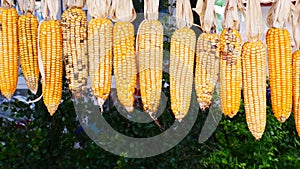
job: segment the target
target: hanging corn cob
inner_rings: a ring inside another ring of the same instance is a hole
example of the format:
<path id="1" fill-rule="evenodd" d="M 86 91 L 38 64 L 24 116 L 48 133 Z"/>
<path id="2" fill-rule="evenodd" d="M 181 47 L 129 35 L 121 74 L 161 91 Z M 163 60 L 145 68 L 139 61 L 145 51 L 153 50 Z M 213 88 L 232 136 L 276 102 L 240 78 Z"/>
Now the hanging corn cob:
<path id="1" fill-rule="evenodd" d="M 2 95 L 8 99 L 12 99 L 11 98 L 15 92 L 17 86 L 18 76 L 18 29 L 17 31 L 18 25 L 18 14 L 15 8 L 13 8 L 14 5 L 13 0 L 2 0 L 0 10 L 0 88 Z"/>
<path id="2" fill-rule="evenodd" d="M 246 120 L 250 131 L 255 138 L 255 139 L 259 140 L 262 136 L 264 132 L 266 124 L 266 49 L 264 45 L 260 39 L 261 39 L 263 31 L 262 18 L 262 14 L 259 0 L 252 0 L 247 2 L 246 25 L 246 34 L 248 41 L 243 45 L 242 52 L 243 81 L 244 107 L 245 105 Z"/>
<path id="3" fill-rule="evenodd" d="M 220 37 L 219 47 L 220 49 L 220 93 L 221 107 L 223 112 L 225 116 L 229 116 L 231 118 L 236 115 L 238 111 L 240 106 L 241 96 L 242 72 L 241 58 L 242 42 L 241 36 L 239 32 L 238 33 L 239 27 L 239 18 L 238 7 L 242 1 L 239 0 L 227 0 L 223 24 L 223 30 Z"/>
<path id="4" fill-rule="evenodd" d="M 170 78 L 170 90 L 171 104 L 171 108 L 176 119 L 180 121 L 188 114 L 191 98 L 193 82 L 193 74 L 194 60 L 196 37 L 195 32 L 191 29 L 189 29 L 193 23 L 193 16 L 189 0 L 177 0 L 176 5 L 176 22 L 179 29 L 174 32 L 171 38 L 170 57 L 170 66 L 169 70 Z"/>
<path id="5" fill-rule="evenodd" d="M 133 112 L 133 106 L 134 98 L 133 96 L 135 91 L 137 70 L 136 65 L 136 60 L 134 44 L 135 40 L 134 33 L 134 26 L 130 22 L 136 18 L 136 14 L 133 5 L 132 0 L 121 0 L 123 1 L 116 0 L 112 0 L 111 12 L 110 17 L 115 23 L 113 31 L 114 32 L 113 37 L 113 52 L 114 56 L 113 63 L 114 73 L 116 81 L 116 85 L 117 95 L 120 102 L 125 108 L 129 112 Z"/>
<path id="6" fill-rule="evenodd" d="M 203 110 L 209 107 L 211 103 L 214 90 L 218 80 L 219 72 L 219 56 L 220 52 L 218 42 L 219 44 L 219 35 L 215 33 L 216 25 L 216 15 L 214 9 L 214 0 L 209 0 L 207 1 L 198 1 L 195 9 L 196 13 L 200 16 L 201 27 L 204 32 L 199 36 L 196 49 L 196 59 L 195 82 L 195 89 L 196 87 L 197 100 L 201 109 Z"/>
<path id="7" fill-rule="evenodd" d="M 91 86 L 94 95 L 97 99 L 98 103 L 102 111 L 102 107 L 105 101 L 109 96 L 111 87 L 112 71 L 112 46 L 113 26 L 111 21 L 105 17 L 109 16 L 108 15 L 108 11 L 110 4 L 110 0 L 102 0 L 98 1 L 94 0 L 87 0 L 87 5 L 90 16 L 93 18 L 88 24 L 88 45 L 89 67 L 89 73 L 91 82 Z"/>
<path id="8" fill-rule="evenodd" d="M 295 7 L 294 5 L 292 5 L 293 11 L 292 18 L 293 38 L 294 36 L 295 47 L 296 51 L 293 54 L 293 80 L 293 109 L 295 122 L 297 133 L 298 131 L 298 136 L 300 137 L 300 90 L 300 1 L 296 1 Z"/>
<path id="9" fill-rule="evenodd" d="M 162 84 L 162 77 L 163 45 L 163 28 L 162 24 L 158 20 L 158 12 L 159 0 L 144 0 L 144 6 L 145 20 L 141 23 L 138 31 L 137 40 L 137 53 L 139 66 L 139 81 L 141 94 L 144 110 L 150 113 L 155 113 L 160 103 L 161 92 Z"/>
<path id="10" fill-rule="evenodd" d="M 63 71 L 62 48 L 62 31 L 61 26 L 59 21 L 58 21 L 56 16 L 59 10 L 59 6 L 60 0 L 55 0 L 50 1 L 42 0 L 42 12 L 44 20 L 40 25 L 39 32 L 39 64 L 41 72 L 42 78 L 42 82 L 43 100 L 51 116 L 55 113 L 60 103 L 62 94 L 62 87 L 63 83 L 62 82 Z M 49 10 L 49 16 L 48 13 L 48 8 Z"/>
<path id="11" fill-rule="evenodd" d="M 84 6 L 85 0 L 75 0 L 77 1 L 64 0 L 66 9 L 63 13 L 62 16 L 63 46 L 63 53 L 66 72 L 66 75 L 69 82 L 69 89 L 77 96 L 81 96 L 80 92 L 86 89 L 87 82 L 88 76 L 88 68 L 87 45 L 87 20 L 85 12 L 81 8 Z"/>
<path id="12" fill-rule="evenodd" d="M 37 18 L 32 14 L 35 10 L 35 0 L 31 0 L 27 1 L 23 0 L 18 0 L 18 4 L 20 9 L 22 13 L 18 20 L 18 36 L 20 60 L 22 71 L 24 75 L 28 89 L 35 95 L 38 89 L 39 74 L 38 59 L 37 43 L 38 31 L 38 23 L 39 25 Z"/>
<path id="13" fill-rule="evenodd" d="M 271 97 L 272 105 L 272 109 L 276 118 L 282 123 L 286 121 L 289 117 L 291 112 L 292 106 L 292 53 L 291 38 L 288 30 L 284 27 L 290 15 L 290 1 L 282 0 L 276 0 L 273 4 L 269 12 L 267 19 L 267 25 L 270 27 L 267 33 L 266 38 L 267 45 L 268 51 L 268 60 L 270 76 Z"/>

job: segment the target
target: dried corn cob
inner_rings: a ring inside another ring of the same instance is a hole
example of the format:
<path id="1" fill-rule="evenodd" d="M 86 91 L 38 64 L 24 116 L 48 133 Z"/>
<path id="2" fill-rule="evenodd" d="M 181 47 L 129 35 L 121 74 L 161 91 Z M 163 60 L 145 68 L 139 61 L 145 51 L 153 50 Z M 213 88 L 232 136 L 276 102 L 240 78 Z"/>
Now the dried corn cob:
<path id="1" fill-rule="evenodd" d="M 290 115 L 292 107 L 292 51 L 291 40 L 289 32 L 285 29 L 274 28 L 270 28 L 267 33 L 266 42 L 267 40 L 268 55 L 268 59 L 270 75 L 271 99 L 272 103 L 272 107 L 275 117 L 281 122 L 285 122 Z"/>
<path id="2" fill-rule="evenodd" d="M 41 23 L 40 28 L 39 42 L 40 52 L 42 60 L 44 72 L 45 76 L 43 80 L 42 79 L 43 100 L 47 108 L 50 115 L 53 115 L 57 109 L 60 103 L 62 94 L 62 87 L 63 83 L 62 82 L 63 71 L 62 48 L 62 30 L 59 21 L 50 20 Z"/>
<path id="3" fill-rule="evenodd" d="M 162 72 L 163 50 L 163 29 L 162 25 L 159 21 L 155 20 L 144 20 L 140 26 L 138 33 L 138 50 L 139 72 L 140 89 L 144 110 L 145 110 L 151 113 L 155 113 L 160 103 L 161 92 L 162 84 Z"/>
<path id="4" fill-rule="evenodd" d="M 261 138 L 264 132 L 266 123 L 266 84 L 265 86 L 266 78 L 266 70 L 265 72 L 266 62 L 265 58 L 266 56 L 266 50 L 264 44 L 260 41 L 255 42 L 247 42 L 243 45 L 242 54 L 243 72 L 244 96 L 246 119 L 248 127 L 252 134 L 257 140 Z"/>
<path id="5" fill-rule="evenodd" d="M 28 88 L 32 93 L 36 94 L 38 87 L 39 74 L 38 59 L 37 43 L 38 27 L 38 21 L 36 17 L 32 14 L 28 13 L 28 14 L 20 16 L 18 22 L 18 26 L 19 35 L 18 33 L 19 41 L 19 50 L 21 66 Z"/>
<path id="6" fill-rule="evenodd" d="M 8 99 L 12 99 L 11 98 L 15 92 L 17 86 L 18 76 L 18 29 L 17 31 L 18 25 L 18 14 L 15 8 L 9 7 L 10 8 L 2 7 L 0 9 L 0 88 L 2 95 Z"/>
<path id="7" fill-rule="evenodd" d="M 63 51 L 66 73 L 66 75 L 69 82 L 69 87 L 71 91 L 80 96 L 80 92 L 86 89 L 88 73 L 88 68 L 87 45 L 87 20 L 85 12 L 81 9 L 77 8 L 71 8 L 64 11 L 62 15 L 62 19 L 63 41 Z"/>
<path id="8" fill-rule="evenodd" d="M 238 111 L 240 106 L 241 96 L 242 72 L 241 59 L 241 52 L 242 48 L 241 44 L 242 42 L 241 37 L 238 31 L 234 29 L 224 29 L 221 34 L 220 39 L 219 45 L 220 49 L 220 97 L 222 110 L 225 115 L 231 118 L 236 115 Z"/>
<path id="9" fill-rule="evenodd" d="M 198 39 L 196 53 L 196 60 L 195 81 L 195 85 L 197 97 L 197 100 L 201 109 L 203 110 L 207 108 L 210 105 L 215 87 L 218 80 L 219 70 L 219 49 L 218 45 L 219 41 L 219 35 L 215 34 L 202 33 Z"/>
<path id="10" fill-rule="evenodd" d="M 98 19 L 93 19 L 89 22 L 88 27 L 88 43 L 89 67 L 89 71 L 91 82 L 91 87 L 93 91 L 94 95 L 97 99 L 98 103 L 101 108 L 105 101 L 109 96 L 111 87 L 112 71 L 112 45 L 113 28 L 112 23 L 109 19 L 103 18 L 96 18 Z"/>
<path id="11" fill-rule="evenodd" d="M 114 31 L 113 40 L 113 49 L 114 57 L 113 61 L 114 67 L 114 74 L 116 79 L 116 83 L 117 95 L 119 99 L 121 104 L 125 107 L 127 111 L 132 112 L 133 110 L 134 95 L 136 83 L 136 76 L 137 74 L 135 52 L 134 45 L 135 41 L 134 34 L 134 26 L 129 22 L 117 22 L 114 26 L 113 33 Z"/>
<path id="12" fill-rule="evenodd" d="M 182 28 L 175 31 L 171 38 L 170 61 L 170 67 L 169 71 L 170 75 L 170 89 L 171 103 L 171 107 L 176 119 L 182 120 L 187 114 L 189 110 L 190 103 L 192 91 L 193 81 L 193 74 L 194 60 L 196 37 L 195 33 L 193 30 L 186 28 Z"/>
<path id="13" fill-rule="evenodd" d="M 296 128 L 299 136 L 300 136 L 300 103 L 299 105 L 300 99 L 300 78 L 299 80 L 300 74 L 300 50 L 298 50 L 293 53 L 293 109 L 295 121 Z"/>

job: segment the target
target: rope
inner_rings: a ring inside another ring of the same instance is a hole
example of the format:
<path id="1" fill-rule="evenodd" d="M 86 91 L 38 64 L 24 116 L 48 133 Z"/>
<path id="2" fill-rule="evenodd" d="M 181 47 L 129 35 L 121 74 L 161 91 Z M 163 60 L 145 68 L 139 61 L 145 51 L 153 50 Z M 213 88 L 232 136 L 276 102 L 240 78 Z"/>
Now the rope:
<path id="1" fill-rule="evenodd" d="M 157 20 L 158 18 L 158 12 L 159 4 L 159 0 L 144 0 L 144 16 L 146 20 Z"/>
<path id="2" fill-rule="evenodd" d="M 246 24 L 246 36 L 250 42 L 255 42 L 261 39 L 263 32 L 264 31 L 262 17 L 262 13 L 260 5 L 260 0 L 250 0 L 252 1 L 248 1 L 247 6 L 245 22 Z"/>
<path id="3" fill-rule="evenodd" d="M 132 0 L 112 0 L 112 4 L 110 12 L 110 16 L 112 20 L 112 21 L 117 22 L 132 22 L 136 17 L 136 13 L 133 4 Z"/>
<path id="4" fill-rule="evenodd" d="M 177 27 L 180 29 L 185 27 L 190 28 L 193 24 L 193 15 L 191 7 L 190 2 L 189 0 L 177 0 L 176 5 L 176 19 Z"/>
<path id="5" fill-rule="evenodd" d="M 108 17 L 109 13 L 110 4 L 110 0 L 87 0 L 86 3 L 88 9 L 89 15 L 93 18 L 104 18 Z"/>

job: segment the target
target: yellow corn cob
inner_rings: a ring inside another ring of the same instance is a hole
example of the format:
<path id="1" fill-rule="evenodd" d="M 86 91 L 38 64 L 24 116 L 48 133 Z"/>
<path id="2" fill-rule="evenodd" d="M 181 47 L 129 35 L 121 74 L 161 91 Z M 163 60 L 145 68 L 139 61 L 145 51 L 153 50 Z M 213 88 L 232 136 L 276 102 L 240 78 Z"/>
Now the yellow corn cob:
<path id="1" fill-rule="evenodd" d="M 116 81 L 116 85 L 117 95 L 120 102 L 125 108 L 127 111 L 131 112 L 133 111 L 134 95 L 136 83 L 137 68 L 136 67 L 136 59 L 134 45 L 135 41 L 134 34 L 134 26 L 129 22 L 117 22 L 114 26 L 113 33 L 114 31 L 113 38 L 113 49 L 114 57 L 113 61 L 114 73 Z"/>
<path id="2" fill-rule="evenodd" d="M 15 92 L 17 86 L 18 76 L 18 30 L 17 32 L 18 24 L 18 14 L 15 8 L 7 8 L 1 7 L 0 10 L 0 88 L 2 95 L 8 99 L 12 99 L 11 98 Z"/>
<path id="3" fill-rule="evenodd" d="M 270 74 L 271 99 L 272 103 L 272 109 L 274 113 L 276 118 L 282 123 L 286 121 L 290 115 L 292 107 L 292 51 L 291 40 L 289 32 L 285 29 L 274 28 L 270 28 L 267 33 L 266 42 L 267 40 L 268 56 L 268 62 Z"/>
<path id="4" fill-rule="evenodd" d="M 243 82 L 244 86 L 243 90 L 244 96 L 244 101 L 246 117 L 247 124 L 250 131 L 255 138 L 255 139 L 259 140 L 262 136 L 264 132 L 266 124 L 266 70 L 265 72 L 266 64 L 266 49 L 264 45 L 260 40 L 256 42 L 247 42 L 243 45 L 242 54 L 243 78 Z"/>
<path id="5" fill-rule="evenodd" d="M 162 84 L 162 72 L 163 50 L 163 26 L 159 21 L 155 20 L 148 20 L 143 22 L 140 26 L 138 33 L 138 54 L 139 72 L 140 88 L 141 94 L 144 110 L 145 110 L 151 113 L 155 113 L 160 103 L 161 92 Z"/>
<path id="6" fill-rule="evenodd" d="M 241 94 L 242 74 L 241 57 L 241 52 L 242 48 L 241 44 L 242 42 L 241 37 L 238 31 L 234 29 L 224 29 L 221 34 L 220 39 L 219 45 L 220 49 L 220 97 L 222 110 L 225 115 L 231 118 L 236 115 L 238 111 L 240 106 Z"/>
<path id="7" fill-rule="evenodd" d="M 218 80 L 219 70 L 219 48 L 218 44 L 219 40 L 219 35 L 215 34 L 202 33 L 199 37 L 198 39 L 196 53 L 196 59 L 195 82 L 195 87 L 197 96 L 197 100 L 201 109 L 203 110 L 207 108 L 210 105 L 215 87 Z"/>
<path id="8" fill-rule="evenodd" d="M 298 131 L 298 136 L 300 137 L 300 111 L 299 107 L 300 99 L 300 63 L 300 50 L 298 50 L 293 53 L 293 108 L 294 116 L 296 127 L 297 133 Z"/>
<path id="9" fill-rule="evenodd" d="M 88 68 L 87 45 L 87 20 L 85 12 L 81 9 L 77 8 L 72 8 L 64 11 L 62 15 L 62 19 L 63 41 L 63 51 L 66 73 L 66 75 L 69 82 L 69 86 L 70 90 L 76 94 L 80 94 L 80 92 L 86 89 L 87 82 L 88 76 Z"/>
<path id="10" fill-rule="evenodd" d="M 91 87 L 93 91 L 95 97 L 97 98 L 99 106 L 102 107 L 105 101 L 109 96 L 111 87 L 112 71 L 112 45 L 113 27 L 112 23 L 109 19 L 103 18 L 103 19 L 99 18 L 97 19 L 93 19 L 89 22 L 88 27 L 88 44 L 89 66 L 89 72 L 91 83 Z"/>
<path id="11" fill-rule="evenodd" d="M 39 43 L 45 77 L 42 81 L 43 100 L 51 116 L 55 113 L 60 103 L 62 94 L 62 87 L 63 83 L 62 82 L 63 71 L 62 48 L 62 32 L 61 27 L 59 21 L 50 20 L 41 23 L 40 28 L 40 34 Z"/>
<path id="12" fill-rule="evenodd" d="M 19 17 L 18 24 L 19 50 L 21 66 L 28 88 L 32 93 L 36 94 L 38 87 L 39 73 L 38 60 L 37 43 L 38 25 L 38 21 L 36 17 L 32 14 L 25 14 L 27 15 L 22 15 Z"/>
<path id="13" fill-rule="evenodd" d="M 184 118 L 187 114 L 189 110 L 193 84 L 193 77 L 194 59 L 196 39 L 196 36 L 194 31 L 190 29 L 186 28 L 182 28 L 175 31 L 171 38 L 170 61 L 170 67 L 169 71 L 170 75 L 170 90 L 171 104 L 171 108 L 176 119 L 180 120 Z"/>

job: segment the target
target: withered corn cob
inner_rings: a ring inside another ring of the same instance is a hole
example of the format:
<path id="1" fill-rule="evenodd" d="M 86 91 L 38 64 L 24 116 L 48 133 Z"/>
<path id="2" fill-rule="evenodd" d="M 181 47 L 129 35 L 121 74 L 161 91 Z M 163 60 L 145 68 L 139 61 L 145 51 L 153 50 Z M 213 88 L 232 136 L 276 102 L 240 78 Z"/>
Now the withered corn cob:
<path id="1" fill-rule="evenodd" d="M 266 64 L 266 49 L 264 45 L 260 40 L 256 42 L 247 42 L 243 45 L 242 54 L 243 78 L 243 82 L 244 86 L 243 90 L 244 96 L 244 102 L 246 117 L 247 124 L 250 131 L 255 138 L 255 139 L 259 140 L 262 136 L 264 132 L 266 124 Z"/>
<path id="2" fill-rule="evenodd" d="M 27 15 L 22 15 L 19 17 L 18 24 L 19 50 L 21 67 L 29 90 L 33 93 L 36 94 L 36 93 L 38 89 L 39 71 L 38 60 L 37 41 L 38 33 L 38 21 L 36 17 L 32 14 L 25 14 Z"/>
<path id="3" fill-rule="evenodd" d="M 267 33 L 266 42 L 267 40 L 268 56 L 268 61 L 270 76 L 271 97 L 272 105 L 272 109 L 276 118 L 282 123 L 286 121 L 289 117 L 292 109 L 292 52 L 291 39 L 288 30 L 284 29 L 274 28 L 270 28 Z"/>
<path id="4" fill-rule="evenodd" d="M 215 87 L 218 80 L 219 72 L 219 55 L 220 55 L 218 43 L 219 43 L 219 35 L 215 34 L 202 33 L 199 37 L 198 39 L 196 53 L 196 59 L 195 82 L 195 87 L 197 96 L 197 100 L 201 109 L 203 110 L 209 107 L 211 103 L 212 98 Z"/>
<path id="5" fill-rule="evenodd" d="M 231 118 L 236 115 L 238 111 L 240 106 L 241 96 L 242 74 L 241 55 L 242 46 L 241 45 L 242 42 L 241 37 L 238 31 L 234 29 L 224 29 L 221 34 L 220 39 L 219 45 L 220 49 L 220 94 L 221 106 L 223 113 Z"/>
<path id="6" fill-rule="evenodd" d="M 89 66 L 89 72 L 91 83 L 91 87 L 93 91 L 94 95 L 98 101 L 98 105 L 101 107 L 109 96 L 111 88 L 112 70 L 112 45 L 113 27 L 112 23 L 109 19 L 103 18 L 98 18 L 96 19 L 92 19 L 88 24 L 88 44 Z"/>
<path id="7" fill-rule="evenodd" d="M 295 122 L 297 133 L 298 131 L 298 136 L 300 136 L 300 106 L 300 77 L 300 50 L 298 50 L 293 53 L 293 109 Z"/>
<path id="8" fill-rule="evenodd" d="M 170 75 L 170 90 L 171 104 L 171 108 L 176 119 L 180 120 L 184 118 L 187 114 L 189 110 L 193 84 L 193 78 L 194 56 L 195 52 L 196 36 L 194 31 L 190 29 L 186 28 L 182 28 L 175 31 L 171 38 L 170 59 L 170 67 L 169 71 Z"/>
<path id="9" fill-rule="evenodd" d="M 86 89 L 87 82 L 88 76 L 88 68 L 87 45 L 87 20 L 85 12 L 81 9 L 77 8 L 72 8 L 64 11 L 62 15 L 62 19 L 63 41 L 63 53 L 67 78 L 69 82 L 69 87 L 72 92 L 80 96 L 80 92 Z"/>
<path id="10" fill-rule="evenodd" d="M 138 33 L 138 52 L 139 74 L 140 88 L 142 101 L 144 109 L 145 110 L 151 113 L 155 113 L 160 103 L 161 92 L 162 84 L 162 77 L 163 45 L 163 27 L 161 23 L 156 20 L 145 20 L 140 26 Z"/>
<path id="11" fill-rule="evenodd" d="M 7 8 L 1 7 L 0 10 L 0 88 L 2 95 L 8 99 L 12 99 L 11 98 L 15 92 L 17 86 L 18 76 L 18 29 L 17 31 L 18 25 L 18 14 L 15 8 Z"/>
<path id="12" fill-rule="evenodd" d="M 43 80 L 42 79 L 43 100 L 51 116 L 55 113 L 60 103 L 62 94 L 62 87 L 63 83 L 62 82 L 63 71 L 62 48 L 62 30 L 59 21 L 50 20 L 41 23 L 40 28 L 39 38 L 40 54 L 41 54 L 44 71 L 45 76 Z"/>
<path id="13" fill-rule="evenodd" d="M 114 53 L 113 63 L 114 73 L 116 81 L 116 85 L 117 95 L 120 102 L 125 108 L 129 112 L 133 112 L 134 95 L 136 83 L 137 76 L 136 60 L 134 44 L 135 43 L 134 30 L 134 26 L 129 22 L 117 22 L 114 26 L 113 33 L 114 31 L 113 38 L 113 55 Z"/>

